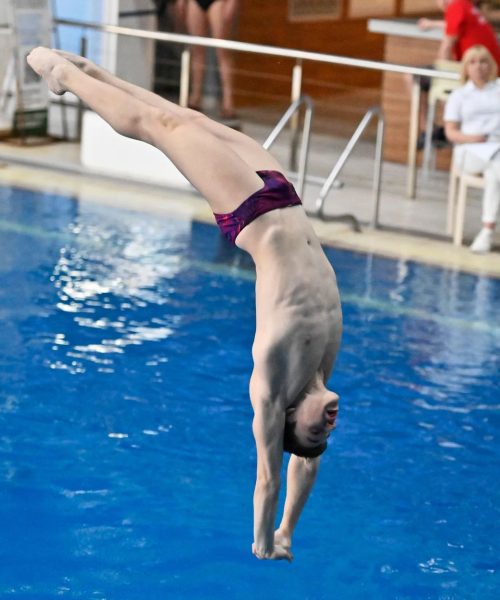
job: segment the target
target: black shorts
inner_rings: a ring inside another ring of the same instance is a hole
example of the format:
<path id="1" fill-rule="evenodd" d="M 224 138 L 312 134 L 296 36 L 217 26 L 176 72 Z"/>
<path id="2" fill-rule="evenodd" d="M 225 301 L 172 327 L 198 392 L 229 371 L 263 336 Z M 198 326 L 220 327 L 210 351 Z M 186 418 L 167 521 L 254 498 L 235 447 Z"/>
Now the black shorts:
<path id="1" fill-rule="evenodd" d="M 197 4 L 203 9 L 201 10 L 207 11 L 208 9 L 215 0 L 196 0 Z"/>

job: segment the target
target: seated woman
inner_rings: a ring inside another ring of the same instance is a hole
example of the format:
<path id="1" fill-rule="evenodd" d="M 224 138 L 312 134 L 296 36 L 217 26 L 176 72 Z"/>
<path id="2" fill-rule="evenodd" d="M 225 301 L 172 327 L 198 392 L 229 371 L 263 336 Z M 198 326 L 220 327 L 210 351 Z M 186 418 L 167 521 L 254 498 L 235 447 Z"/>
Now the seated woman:
<path id="1" fill-rule="evenodd" d="M 497 82 L 497 66 L 490 53 L 484 46 L 477 45 L 470 48 L 463 56 L 461 78 L 463 85 L 452 93 L 447 102 L 444 115 L 446 135 L 449 141 L 455 144 L 454 155 L 454 162 L 459 169 L 468 173 L 483 173 L 485 180 L 485 188 L 483 197 L 482 228 L 475 238 L 471 246 L 472 252 L 485 253 L 490 251 L 500 199 L 500 86 Z"/>

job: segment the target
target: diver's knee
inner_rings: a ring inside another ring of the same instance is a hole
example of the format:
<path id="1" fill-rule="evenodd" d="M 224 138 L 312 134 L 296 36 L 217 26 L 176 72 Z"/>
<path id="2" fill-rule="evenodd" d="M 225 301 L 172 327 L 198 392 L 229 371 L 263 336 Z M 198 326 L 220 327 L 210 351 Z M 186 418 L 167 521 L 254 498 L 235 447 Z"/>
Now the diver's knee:
<path id="1" fill-rule="evenodd" d="M 144 122 L 144 138 L 153 144 L 158 138 L 158 136 L 167 136 L 169 137 L 177 131 L 193 124 L 199 124 L 202 120 L 207 118 L 201 113 L 190 109 L 186 109 L 181 112 L 171 112 L 156 108 L 152 108 Z"/>
<path id="2" fill-rule="evenodd" d="M 184 118 L 177 115 L 157 108 L 151 107 L 143 116 L 141 120 L 143 139 L 151 143 L 157 140 L 158 136 L 170 135 L 172 133 L 182 125 Z"/>

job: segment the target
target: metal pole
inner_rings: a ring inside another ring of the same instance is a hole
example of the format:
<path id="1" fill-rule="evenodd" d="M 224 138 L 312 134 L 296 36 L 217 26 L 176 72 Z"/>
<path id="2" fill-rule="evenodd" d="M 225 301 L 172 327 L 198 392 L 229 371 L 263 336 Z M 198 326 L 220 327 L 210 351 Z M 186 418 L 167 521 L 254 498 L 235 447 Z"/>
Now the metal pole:
<path id="1" fill-rule="evenodd" d="M 299 128 L 299 114 L 297 111 L 292 117 L 290 125 L 292 134 L 289 165 L 289 169 L 293 171 L 297 169 L 297 152 Z M 292 104 L 300 99 L 301 95 L 302 81 L 302 61 L 298 59 L 295 65 L 294 65 L 292 73 L 291 94 L 291 102 Z"/>
<path id="2" fill-rule="evenodd" d="M 263 143 L 263 148 L 267 150 L 271 147 L 285 126 L 297 110 L 300 105 L 301 100 L 297 100 L 289 106 L 274 128 Z"/>
<path id="3" fill-rule="evenodd" d="M 188 105 L 189 94 L 190 74 L 191 51 L 189 47 L 185 47 L 181 54 L 181 67 L 180 78 L 179 101 L 179 105 L 183 107 L 187 107 Z"/>
<path id="4" fill-rule="evenodd" d="M 61 99 L 60 105 L 61 115 L 62 135 L 63 139 L 67 140 L 69 139 L 68 116 L 68 112 L 66 108 L 66 103 Z M 52 25 L 54 40 L 56 48 L 61 49 L 61 46 L 59 30 L 53 19 Z M 52 14 L 55 15 L 55 8 L 54 1 L 52 1 L 51 6 Z M 79 116 L 77 112 L 77 117 Z"/>
<path id="5" fill-rule="evenodd" d="M 306 105 L 306 109 L 304 119 L 301 148 L 299 159 L 298 178 L 297 185 L 299 197 L 303 197 L 304 186 L 309 152 L 309 147 L 313 110 L 313 104 L 309 98 L 304 98 Z"/>
<path id="6" fill-rule="evenodd" d="M 322 215 L 324 202 L 328 193 L 351 153 L 372 117 L 374 113 L 374 109 L 370 109 L 364 116 L 348 143 L 328 177 L 325 181 L 321 189 L 318 197 L 316 201 L 316 211 L 318 215 Z"/>
<path id="7" fill-rule="evenodd" d="M 420 101 L 420 75 L 414 75 L 412 84 L 411 103 L 409 131 L 408 152 L 408 166 L 407 189 L 408 198 L 415 199 L 416 195 L 416 183 L 417 161 L 417 145 L 419 125 Z"/>
<path id="8" fill-rule="evenodd" d="M 375 161 L 374 172 L 374 197 L 373 212 L 371 226 L 373 228 L 377 228 L 379 223 L 379 213 L 381 188 L 382 172 L 383 150 L 385 119 L 384 114 L 380 111 L 378 115 L 378 121 L 376 139 Z"/>
<path id="9" fill-rule="evenodd" d="M 306 108 L 303 128 L 299 161 L 299 170 L 297 180 L 298 195 L 302 198 L 306 176 L 306 170 L 308 158 L 311 127 L 314 106 L 312 100 L 307 96 L 303 96 L 292 103 L 263 143 L 263 148 L 267 150 L 270 148 L 284 128 L 304 103 Z"/>
<path id="10" fill-rule="evenodd" d="M 210 38 L 180 34 L 137 29 L 91 22 L 67 19 L 54 19 L 57 24 L 97 30 L 113 34 L 117 34 L 146 39 L 176 43 L 184 45 L 197 45 L 206 47 L 223 48 L 239 52 L 247 52 L 271 56 L 328 63 L 380 71 L 399 73 L 408 73 L 421 76 L 436 77 L 452 80 L 459 80 L 459 74 L 425 68 L 354 58 L 343 56 L 256 44 L 223 39 Z"/>
<path id="11" fill-rule="evenodd" d="M 82 131 L 83 113 L 83 102 L 78 98 L 77 119 L 77 130 L 76 134 L 78 140 L 81 140 Z M 88 52 L 88 42 L 87 37 L 82 35 L 80 39 L 80 54 L 82 57 L 86 57 Z"/>

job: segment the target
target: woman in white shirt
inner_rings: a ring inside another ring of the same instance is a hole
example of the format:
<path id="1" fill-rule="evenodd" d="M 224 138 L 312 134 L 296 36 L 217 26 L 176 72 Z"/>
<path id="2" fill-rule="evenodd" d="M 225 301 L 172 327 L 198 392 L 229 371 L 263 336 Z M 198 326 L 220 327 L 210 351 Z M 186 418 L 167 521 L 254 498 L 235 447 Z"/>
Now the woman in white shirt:
<path id="1" fill-rule="evenodd" d="M 472 252 L 486 253 L 490 251 L 500 200 L 500 86 L 497 81 L 497 67 L 491 55 L 484 46 L 477 45 L 470 48 L 464 55 L 462 62 L 462 81 L 464 85 L 453 92 L 447 102 L 444 115 L 446 137 L 455 144 L 454 161 L 460 169 L 470 173 L 483 173 L 485 180 L 485 189 L 483 199 L 482 228 L 471 245 Z"/>

